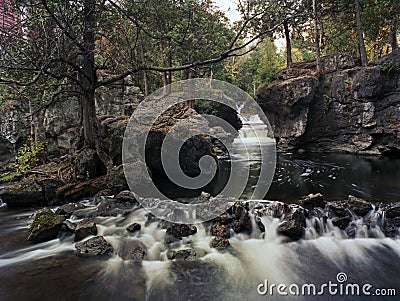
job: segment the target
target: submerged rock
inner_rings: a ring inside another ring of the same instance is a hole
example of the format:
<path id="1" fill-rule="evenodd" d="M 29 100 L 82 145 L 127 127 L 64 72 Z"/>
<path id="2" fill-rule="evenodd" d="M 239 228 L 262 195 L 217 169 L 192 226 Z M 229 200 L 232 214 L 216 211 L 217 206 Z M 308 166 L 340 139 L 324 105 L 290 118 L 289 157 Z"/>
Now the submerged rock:
<path id="1" fill-rule="evenodd" d="M 83 239 L 91 235 L 97 235 L 97 227 L 93 220 L 88 219 L 80 221 L 76 226 L 75 231 L 75 241 L 78 241 Z"/>
<path id="2" fill-rule="evenodd" d="M 58 233 L 61 229 L 63 222 L 65 218 L 55 213 L 51 210 L 47 208 L 34 212 L 33 220 L 29 228 L 30 234 L 27 239 L 35 243 L 47 241 L 53 239 L 57 237 Z"/>
<path id="3" fill-rule="evenodd" d="M 171 250 L 167 252 L 167 258 L 171 260 L 176 259 L 174 260 L 181 261 L 192 261 L 197 260 L 201 257 L 205 256 L 207 253 L 206 251 L 199 249 L 185 249 L 176 251 Z"/>
<path id="4" fill-rule="evenodd" d="M 110 255 L 114 252 L 112 245 L 105 240 L 103 236 L 98 236 L 91 238 L 86 241 L 77 243 L 75 245 L 76 250 L 77 250 L 76 254 L 79 256 L 89 256 L 106 255 Z"/>
<path id="5" fill-rule="evenodd" d="M 57 210 L 55 212 L 56 214 L 70 216 L 77 210 L 83 209 L 86 207 L 81 203 L 71 203 L 63 205 L 61 207 L 57 208 Z"/>

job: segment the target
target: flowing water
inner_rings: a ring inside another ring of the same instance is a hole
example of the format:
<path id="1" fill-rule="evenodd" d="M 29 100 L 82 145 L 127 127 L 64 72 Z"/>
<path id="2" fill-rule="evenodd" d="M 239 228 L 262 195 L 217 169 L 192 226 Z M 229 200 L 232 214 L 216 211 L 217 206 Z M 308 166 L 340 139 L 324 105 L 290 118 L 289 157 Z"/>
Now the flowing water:
<path id="1" fill-rule="evenodd" d="M 207 224 L 197 224 L 197 233 L 171 245 L 165 245 L 166 230 L 163 223 L 150 217 L 144 209 L 137 207 L 128 210 L 125 215 L 94 217 L 99 232 L 114 248 L 114 255 L 92 258 L 80 258 L 74 255 L 74 235 L 64 235 L 52 241 L 36 244 L 26 241 L 27 229 L 34 209 L 13 209 L 5 207 L 0 209 L 0 300 L 167 300 L 181 301 L 216 300 L 398 300 L 400 291 L 400 238 L 385 238 L 380 226 L 385 222 L 385 217 L 378 205 L 367 216 L 373 225 L 368 229 L 361 219 L 354 215 L 351 223 L 354 230 L 355 239 L 348 238 L 347 232 L 333 226 L 332 220 L 315 217 L 308 219 L 304 239 L 291 243 L 276 233 L 280 220 L 273 212 L 284 207 L 282 203 L 258 200 L 249 202 L 253 231 L 247 234 L 231 232 L 230 251 L 219 251 L 209 246 L 213 238 Z M 396 160 L 325 154 L 278 154 L 277 170 L 268 197 L 272 199 L 294 199 L 311 192 L 321 192 L 329 199 L 347 198 L 348 194 L 374 199 L 400 201 L 400 162 Z M 281 284 L 295 288 L 307 284 L 315 285 L 317 292 L 329 282 L 340 284 L 370 284 L 374 293 L 376 288 L 396 289 L 397 297 L 374 297 L 362 295 L 343 295 L 345 291 L 330 295 L 325 287 L 324 296 L 283 296 L 277 293 L 277 286 Z M 123 243 L 132 240 L 139 240 L 148 248 L 144 262 L 121 259 L 118 251 Z M 232 159 L 251 165 L 252 169 L 250 176 L 256 180 L 260 162 L 257 158 L 257 148 L 252 149 L 252 137 L 244 128 L 241 133 L 243 139 L 247 139 L 251 156 L 241 156 L 242 150 L 238 149 Z M 194 260 L 168 260 L 167 253 L 171 250 L 179 251 L 188 248 L 199 250 L 205 255 Z M 84 203 L 88 212 L 97 212 L 99 204 L 99 199 L 93 199 Z M 141 224 L 141 230 L 133 235 L 124 229 L 133 222 Z M 271 148 L 271 141 L 265 140 L 262 144 Z M 257 130 L 264 131 L 263 125 L 259 124 Z M 77 222 L 79 218 L 72 215 L 71 220 Z M 297 210 L 297 205 L 291 205 L 290 210 Z M 255 117 L 251 122 L 260 123 Z"/>

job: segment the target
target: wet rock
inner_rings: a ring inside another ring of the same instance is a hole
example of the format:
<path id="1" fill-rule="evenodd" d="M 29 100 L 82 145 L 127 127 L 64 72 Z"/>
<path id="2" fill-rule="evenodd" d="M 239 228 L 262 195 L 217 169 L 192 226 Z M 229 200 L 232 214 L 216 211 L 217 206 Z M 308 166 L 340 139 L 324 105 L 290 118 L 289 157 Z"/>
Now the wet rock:
<path id="1" fill-rule="evenodd" d="M 349 239 L 350 238 L 355 238 L 356 234 L 356 228 L 353 226 L 350 227 L 346 229 L 346 233 Z"/>
<path id="2" fill-rule="evenodd" d="M 88 236 L 93 235 L 97 235 L 97 227 L 93 220 L 88 219 L 80 221 L 76 226 L 75 231 L 75 241 L 78 241 L 83 239 Z"/>
<path id="3" fill-rule="evenodd" d="M 76 225 L 76 224 L 68 220 L 65 220 L 63 223 L 63 230 L 68 232 L 75 233 Z"/>
<path id="4" fill-rule="evenodd" d="M 223 238 L 219 237 L 215 237 L 211 242 L 210 246 L 213 248 L 220 250 L 223 250 L 228 248 L 229 246 L 230 248 L 230 243 L 228 239 Z"/>
<path id="5" fill-rule="evenodd" d="M 387 218 L 391 218 L 400 217 L 400 205 L 398 205 L 393 207 L 392 207 L 387 210 L 386 212 L 386 216 Z"/>
<path id="6" fill-rule="evenodd" d="M 203 193 L 202 191 L 199 197 L 199 202 L 203 202 L 208 201 L 211 197 L 212 196 L 208 193 L 203 191 Z"/>
<path id="7" fill-rule="evenodd" d="M 230 214 L 226 213 L 224 214 L 223 214 L 215 218 L 214 221 L 218 222 L 224 225 L 226 225 L 230 224 L 233 220 L 232 216 Z"/>
<path id="8" fill-rule="evenodd" d="M 213 236 L 224 238 L 230 238 L 230 231 L 227 225 L 223 224 L 219 222 L 215 222 L 211 227 L 211 232 Z"/>
<path id="9" fill-rule="evenodd" d="M 197 229 L 196 226 L 192 225 L 182 224 L 171 224 L 167 229 L 167 234 L 172 236 L 176 238 L 180 238 L 189 236 L 194 234 L 197 233 Z"/>
<path id="10" fill-rule="evenodd" d="M 53 179 L 47 178 L 41 179 L 34 175 L 23 179 L 21 181 L 9 184 L 4 187 L 0 188 L 0 198 L 10 207 L 17 207 L 40 206 L 45 206 L 53 204 L 54 199 L 56 195 L 56 189 L 61 185 L 60 181 Z"/>
<path id="11" fill-rule="evenodd" d="M 91 238 L 86 241 L 74 244 L 77 251 L 76 254 L 79 256 L 89 256 L 106 255 L 110 255 L 114 252 L 112 245 L 105 240 L 103 236 L 98 236 Z"/>
<path id="12" fill-rule="evenodd" d="M 237 202 L 233 205 L 232 210 L 235 222 L 233 224 L 232 229 L 237 233 L 242 232 L 246 232 L 250 233 L 252 230 L 251 222 L 249 214 L 249 210 L 248 203 L 238 202 Z"/>
<path id="13" fill-rule="evenodd" d="M 300 202 L 301 205 L 305 208 L 309 210 L 310 210 L 314 208 L 325 208 L 325 204 L 324 199 L 322 194 L 318 193 L 314 194 L 311 194 L 303 198 Z"/>
<path id="14" fill-rule="evenodd" d="M 392 218 L 391 221 L 398 227 L 400 227 L 400 217 L 394 217 L 396 218 Z"/>
<path id="15" fill-rule="evenodd" d="M 61 207 L 57 208 L 57 210 L 55 212 L 56 214 L 70 216 L 77 210 L 84 209 L 85 207 L 83 204 L 79 203 L 70 203 L 68 204 L 62 205 Z"/>
<path id="16" fill-rule="evenodd" d="M 43 209 L 35 212 L 32 223 L 29 227 L 30 234 L 27 239 L 36 243 L 51 240 L 56 238 L 60 229 L 61 231 L 62 224 L 65 218 L 55 213 L 51 210 L 47 208 Z"/>
<path id="17" fill-rule="evenodd" d="M 89 148 L 84 148 L 75 155 L 73 162 L 76 167 L 76 169 L 84 179 L 90 179 L 95 178 L 99 176 L 105 175 L 107 171 L 106 168 L 98 156 L 96 150 Z"/>
<path id="18" fill-rule="evenodd" d="M 342 230 L 343 230 L 348 226 L 351 221 L 351 218 L 347 216 L 343 216 L 345 217 L 339 217 L 332 219 L 332 224 L 337 227 L 338 227 Z"/>
<path id="19" fill-rule="evenodd" d="M 141 229 L 141 225 L 137 223 L 133 223 L 127 227 L 126 230 L 129 232 L 135 232 L 140 230 Z"/>
<path id="20" fill-rule="evenodd" d="M 373 209 L 372 205 L 364 200 L 360 198 L 355 197 L 350 195 L 348 199 L 348 205 L 350 210 L 354 212 L 357 216 L 365 216 L 367 213 Z"/>
<path id="21" fill-rule="evenodd" d="M 278 233 L 282 235 L 286 236 L 294 240 L 297 240 L 302 238 L 304 233 L 304 228 L 306 224 L 305 219 L 305 215 L 303 211 L 299 209 L 298 209 L 287 217 L 285 219 L 278 227 Z"/>
<path id="22" fill-rule="evenodd" d="M 125 190 L 120 192 L 116 195 L 115 199 L 119 201 L 125 202 L 136 203 L 137 201 L 133 192 L 129 190 Z"/>
<path id="23" fill-rule="evenodd" d="M 205 256 L 207 254 L 206 251 L 199 249 L 185 249 L 176 251 L 171 250 L 167 252 L 167 257 L 170 261 L 174 259 L 178 261 L 193 261 L 197 260 L 201 257 Z"/>
<path id="24" fill-rule="evenodd" d="M 334 216 L 342 217 L 349 216 L 350 214 L 346 208 L 341 204 L 334 203 L 330 203 L 328 206 L 328 210 L 332 212 L 333 212 Z"/>
<path id="25" fill-rule="evenodd" d="M 386 219 L 383 226 L 383 231 L 386 237 L 392 237 L 392 238 L 396 237 L 397 231 L 397 227 L 393 221 Z"/>
<path id="26" fill-rule="evenodd" d="M 141 242 L 137 240 L 125 240 L 121 242 L 121 245 L 118 251 L 118 254 L 121 258 L 125 260 L 142 261 L 145 257 L 147 250 L 146 246 Z"/>
<path id="27" fill-rule="evenodd" d="M 123 190 L 128 189 L 128 185 L 125 176 L 123 169 L 123 165 L 122 164 L 120 165 L 112 168 L 105 177 L 105 180 L 107 184 L 108 188 L 118 191 L 122 191 Z"/>

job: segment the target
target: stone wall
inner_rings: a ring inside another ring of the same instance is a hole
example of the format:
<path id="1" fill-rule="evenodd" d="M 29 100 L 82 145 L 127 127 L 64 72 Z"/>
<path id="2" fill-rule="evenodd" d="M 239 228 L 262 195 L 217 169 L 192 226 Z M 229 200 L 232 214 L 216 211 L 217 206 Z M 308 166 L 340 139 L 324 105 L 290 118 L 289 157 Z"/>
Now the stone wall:
<path id="1" fill-rule="evenodd" d="M 325 70 L 325 74 L 319 79 L 312 75 L 301 75 L 295 78 L 291 78 L 261 87 L 258 92 L 257 100 L 269 119 L 281 150 L 304 149 L 312 151 L 344 152 L 366 154 L 393 154 L 400 153 L 400 70 L 387 71 L 381 65 L 365 68 L 358 67 L 346 59 L 343 63 L 343 58 L 332 58 L 324 60 L 329 63 Z M 388 58 L 383 59 L 400 63 L 400 55 L 393 54 Z"/>

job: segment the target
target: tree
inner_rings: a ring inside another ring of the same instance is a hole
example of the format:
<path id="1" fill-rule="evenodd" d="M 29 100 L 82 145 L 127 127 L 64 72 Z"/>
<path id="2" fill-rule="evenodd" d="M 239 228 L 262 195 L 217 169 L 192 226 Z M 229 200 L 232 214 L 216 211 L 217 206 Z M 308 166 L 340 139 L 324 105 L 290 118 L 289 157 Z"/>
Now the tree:
<path id="1" fill-rule="evenodd" d="M 362 24 L 361 15 L 361 6 L 359 0 L 354 0 L 354 4 L 356 17 L 357 35 L 358 39 L 358 43 L 361 61 L 361 65 L 363 66 L 367 66 L 368 62 L 365 44 L 364 41 L 364 36 Z"/>
<path id="2" fill-rule="evenodd" d="M 0 83 L 9 86 L 35 86 L 41 81 L 52 79 L 59 90 L 51 96 L 51 101 L 71 93 L 79 96 L 82 113 L 82 123 L 85 147 L 94 148 L 109 171 L 113 162 L 103 150 L 101 133 L 95 111 L 95 93 L 98 88 L 109 85 L 134 74 L 144 74 L 148 72 L 161 72 L 168 82 L 172 82 L 172 72 L 179 72 L 216 64 L 227 58 L 242 55 L 246 48 L 266 33 L 271 33 L 274 29 L 265 27 L 245 42 L 241 42 L 241 38 L 247 35 L 250 29 L 249 24 L 255 20 L 257 16 L 249 15 L 227 39 L 221 39 L 221 34 L 215 37 L 221 40 L 214 52 L 202 53 L 201 49 L 207 49 L 213 42 L 213 30 L 219 26 L 213 26 L 220 21 L 208 0 L 179 1 L 175 0 L 161 0 L 163 4 L 168 5 L 168 10 L 160 9 L 160 1 L 151 0 L 147 2 L 86 0 L 68 1 L 34 0 L 21 0 L 13 3 L 15 10 L 21 14 L 21 26 L 25 33 L 17 37 L 5 34 L 1 36 L 3 54 L 0 63 Z M 203 16 L 199 20 L 188 16 L 179 23 L 182 11 L 188 12 L 187 6 L 196 7 L 195 12 Z M 163 52 L 156 57 L 157 50 L 153 50 L 154 65 L 147 65 L 150 59 L 146 59 L 146 47 L 157 48 Z M 182 45 L 186 52 L 182 52 L 178 59 L 173 56 L 176 45 Z M 202 33 L 196 26 L 205 25 L 197 23 L 207 21 L 208 30 Z M 183 53 L 190 54 L 195 47 L 200 49 L 183 59 Z M 144 53 L 140 53 L 139 41 L 142 42 Z M 156 19 L 160 13 L 166 14 L 162 19 Z M 207 41 L 204 46 L 198 45 L 203 41 Z M 204 40 L 202 34 L 208 35 Z"/>

